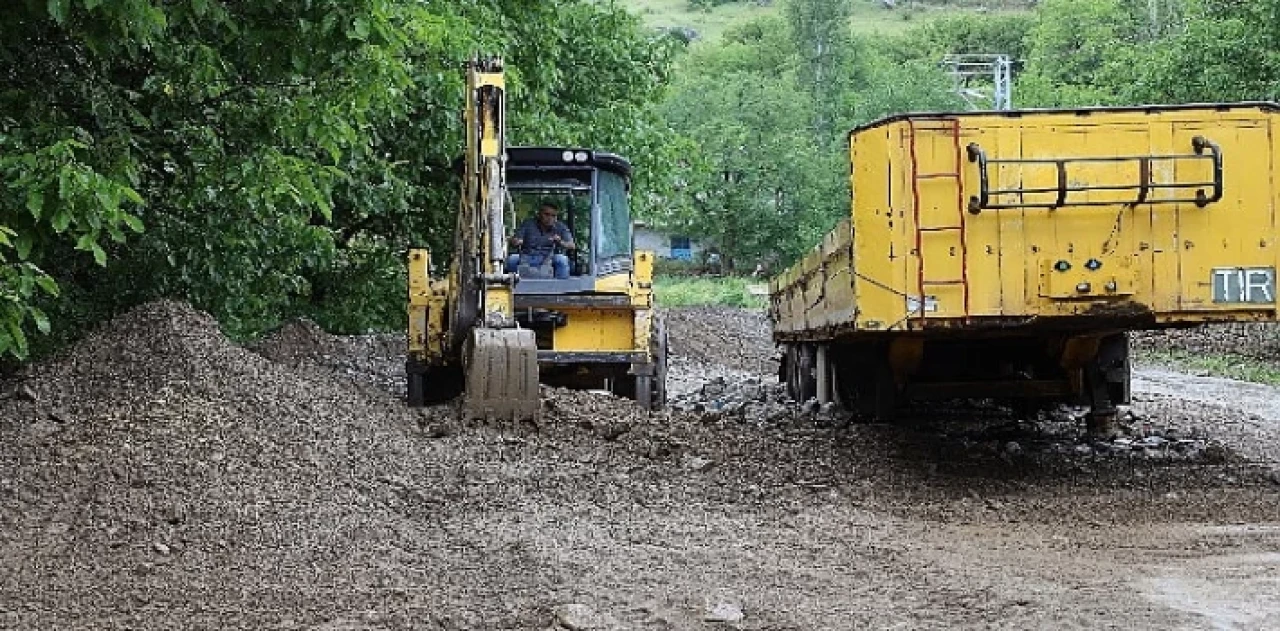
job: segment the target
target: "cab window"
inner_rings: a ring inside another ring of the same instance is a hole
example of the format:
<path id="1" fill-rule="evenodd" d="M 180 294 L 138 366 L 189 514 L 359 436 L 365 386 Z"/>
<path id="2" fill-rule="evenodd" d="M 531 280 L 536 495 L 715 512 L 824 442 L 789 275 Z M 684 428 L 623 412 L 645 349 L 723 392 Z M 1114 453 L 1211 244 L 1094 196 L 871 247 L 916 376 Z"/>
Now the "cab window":
<path id="1" fill-rule="evenodd" d="M 599 258 L 604 259 L 619 257 L 629 257 L 631 250 L 631 224 L 626 180 L 617 174 L 603 170 L 599 172 L 598 196 L 600 211 L 600 239 Z"/>

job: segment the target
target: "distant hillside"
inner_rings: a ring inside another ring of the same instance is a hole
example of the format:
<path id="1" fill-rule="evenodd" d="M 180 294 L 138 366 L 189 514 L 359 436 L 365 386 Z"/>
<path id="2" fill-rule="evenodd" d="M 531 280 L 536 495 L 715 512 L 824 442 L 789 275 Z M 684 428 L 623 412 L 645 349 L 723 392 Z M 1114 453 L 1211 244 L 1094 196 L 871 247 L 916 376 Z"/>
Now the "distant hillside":
<path id="1" fill-rule="evenodd" d="M 692 8 L 690 0 L 617 0 L 618 4 L 641 16 L 647 24 L 657 27 L 690 29 L 701 40 L 715 40 L 728 26 L 762 15 L 778 11 L 779 0 L 729 0 L 707 11 Z M 1028 10 L 1036 4 L 1036 0 L 855 0 L 853 23 L 855 30 L 865 33 L 895 33 L 900 32 L 919 22 L 933 17 L 961 12 L 1018 11 Z"/>

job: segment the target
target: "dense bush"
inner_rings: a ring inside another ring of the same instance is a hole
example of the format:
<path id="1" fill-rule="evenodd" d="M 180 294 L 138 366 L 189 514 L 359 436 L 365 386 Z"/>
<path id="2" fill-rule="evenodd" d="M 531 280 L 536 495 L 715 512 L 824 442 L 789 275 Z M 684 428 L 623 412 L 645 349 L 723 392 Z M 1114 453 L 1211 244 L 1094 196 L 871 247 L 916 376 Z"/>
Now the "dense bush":
<path id="1" fill-rule="evenodd" d="M 288 317 L 307 315 L 338 331 L 401 327 L 404 313 L 403 251 L 413 243 L 444 253 L 451 245 L 457 197 L 449 163 L 462 151 L 463 62 L 477 51 L 507 57 L 511 141 L 599 146 L 628 155 L 637 167 L 636 191 L 665 186 L 670 136 L 650 107 L 666 80 L 673 41 L 642 28 L 638 19 L 611 5 L 585 0 L 546 2 L 423 3 L 412 0 L 317 0 L 310 2 L 234 2 L 215 0 L 19 0 L 0 4 L 0 357 L 27 355 L 31 331 L 73 334 L 109 314 L 153 297 L 179 297 L 215 314 L 231 335 L 247 337 Z"/>

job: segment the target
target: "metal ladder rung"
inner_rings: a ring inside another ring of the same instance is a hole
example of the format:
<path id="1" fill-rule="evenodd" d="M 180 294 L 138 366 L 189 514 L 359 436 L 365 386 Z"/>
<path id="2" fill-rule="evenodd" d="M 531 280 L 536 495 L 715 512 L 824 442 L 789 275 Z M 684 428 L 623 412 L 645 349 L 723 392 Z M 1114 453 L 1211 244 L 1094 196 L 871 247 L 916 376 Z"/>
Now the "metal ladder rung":
<path id="1" fill-rule="evenodd" d="M 957 225 L 922 225 L 921 192 L 922 188 L 921 181 L 942 180 L 948 183 L 929 188 L 936 193 L 951 191 L 963 198 L 962 185 L 964 181 L 965 163 L 960 144 L 961 129 L 958 119 L 953 118 L 944 126 L 927 126 L 917 127 L 914 121 L 908 120 L 910 131 L 911 191 L 914 214 L 915 239 L 919 248 L 918 287 L 920 296 L 927 296 L 930 287 L 957 287 L 963 298 L 965 314 L 969 309 L 970 290 L 968 284 L 968 272 L 966 268 L 948 272 L 960 271 L 960 278 L 930 279 L 922 239 L 926 233 L 959 235 L 945 238 L 949 241 L 957 241 L 961 250 L 960 257 L 967 256 L 965 244 L 965 230 L 966 216 L 964 207 L 957 206 Z M 954 171 L 919 172 L 920 161 L 916 149 L 919 132 L 941 132 L 944 138 L 949 137 L 954 145 Z M 918 315 L 922 320 L 928 316 L 922 309 Z"/>

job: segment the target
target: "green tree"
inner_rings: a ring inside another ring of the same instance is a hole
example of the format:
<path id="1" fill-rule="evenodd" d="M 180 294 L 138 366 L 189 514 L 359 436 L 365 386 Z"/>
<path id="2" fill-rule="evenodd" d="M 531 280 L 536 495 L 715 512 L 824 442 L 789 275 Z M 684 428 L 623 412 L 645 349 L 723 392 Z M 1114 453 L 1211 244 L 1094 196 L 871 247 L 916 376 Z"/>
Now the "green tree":
<path id="1" fill-rule="evenodd" d="M 1005 54 L 1018 61 L 1027 57 L 1028 36 L 1036 22 L 1034 13 L 1020 13 L 973 14 L 965 13 L 940 17 L 914 27 L 901 37 L 891 39 L 883 44 L 884 53 L 891 59 L 900 62 L 917 61 L 937 63 L 947 54 Z"/>
<path id="2" fill-rule="evenodd" d="M 685 212 L 675 216 L 674 226 L 694 234 L 707 235 L 722 250 L 730 267 L 782 254 L 785 259 L 810 246 L 824 226 L 822 209 L 838 203 L 840 182 L 827 179 L 831 155 L 814 147 L 809 113 L 796 99 L 794 88 L 769 75 L 740 72 L 730 74 L 691 77 L 667 105 L 668 121 L 691 137 L 699 148 L 699 162 L 686 188 Z M 823 199 L 825 194 L 836 194 L 833 198 Z"/>
<path id="3" fill-rule="evenodd" d="M 1026 71 L 1018 78 L 1017 93 L 1020 106 L 1066 106 L 1119 104 L 1118 86 L 1104 80 L 1123 56 L 1123 51 L 1144 41 L 1142 14 L 1144 8 L 1123 0 L 1045 0 L 1038 5 L 1035 24 L 1028 36 Z"/>
<path id="4" fill-rule="evenodd" d="M 638 186 L 663 186 L 673 142 L 650 108 L 661 92 L 674 42 L 640 28 L 638 21 L 618 8 L 586 0 L 547 2 L 424 3 L 411 0 L 323 0 L 249 3 L 224 0 L 21 0 L 0 5 L 0 336 L 0 356 L 25 354 L 29 330 L 74 330 L 137 302 L 160 296 L 180 297 L 214 313 L 232 335 L 250 335 L 292 315 L 310 315 L 347 330 L 401 325 L 404 296 L 402 251 L 410 243 L 448 247 L 457 199 L 450 163 L 461 152 L 462 61 L 478 50 L 507 57 L 513 140 L 519 143 L 597 144 L 629 155 L 637 162 Z"/>
<path id="5" fill-rule="evenodd" d="M 790 33 L 799 56 L 798 79 L 800 86 L 808 92 L 813 103 L 814 129 L 820 134 L 829 134 L 833 131 L 831 124 L 833 117 L 824 95 L 845 90 L 849 84 L 836 70 L 847 68 L 852 54 L 850 24 L 852 0 L 786 0 L 783 7 Z"/>
<path id="6" fill-rule="evenodd" d="M 813 83 L 817 76 L 810 51 L 796 44 L 808 40 L 792 31 L 793 23 L 780 18 L 763 18 L 729 30 L 721 45 L 698 48 L 680 62 L 677 78 L 663 111 L 668 122 L 694 146 L 683 174 L 685 184 L 664 200 L 669 210 L 662 218 L 670 229 L 707 236 L 734 263 L 770 260 L 786 265 L 813 246 L 832 225 L 850 212 L 848 183 L 849 161 L 846 134 L 853 126 L 906 110 L 955 109 L 957 100 L 935 62 L 894 62 L 875 46 L 843 32 L 830 38 L 841 43 L 821 72 L 826 79 L 819 90 Z"/>
<path id="7" fill-rule="evenodd" d="M 1141 47 L 1129 51 L 1106 78 L 1129 103 L 1154 103 L 1214 102 L 1275 99 L 1280 92 L 1280 2 L 1269 0 L 1235 3 L 1207 0 L 1187 0 L 1178 10 L 1183 17 L 1180 26 Z"/>

